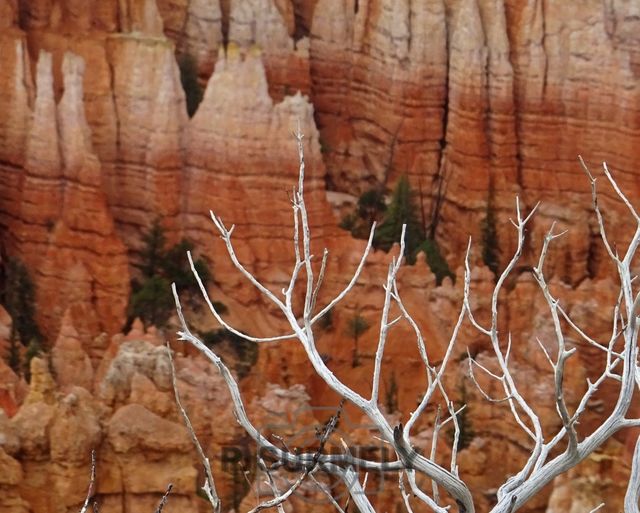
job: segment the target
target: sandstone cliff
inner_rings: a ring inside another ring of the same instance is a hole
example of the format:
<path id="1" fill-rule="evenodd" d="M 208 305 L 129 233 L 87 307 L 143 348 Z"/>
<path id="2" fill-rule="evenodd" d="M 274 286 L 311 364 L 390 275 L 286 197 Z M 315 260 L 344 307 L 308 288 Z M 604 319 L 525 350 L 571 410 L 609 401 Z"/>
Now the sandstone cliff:
<path id="1" fill-rule="evenodd" d="M 36 94 L 32 114 L 28 105 L 23 105 L 30 120 L 24 124 L 24 145 L 15 158 L 22 161 L 21 168 L 1 167 L 9 185 L 15 186 L 11 195 L 3 202 L 4 226 L 7 234 L 6 243 L 11 254 L 19 256 L 33 272 L 36 285 L 39 321 L 46 333 L 55 334 L 66 310 L 80 308 L 90 316 L 83 319 L 82 327 L 87 327 L 84 336 L 96 335 L 96 330 L 115 332 L 120 329 L 129 289 L 125 248 L 116 233 L 103 188 L 100 160 L 93 151 L 89 128 L 84 113 L 82 82 L 84 62 L 72 54 L 65 55 L 62 70 L 65 92 L 57 106 L 54 97 L 51 55 L 43 51 L 38 60 L 36 79 Z M 24 81 L 16 81 L 15 95 L 26 87 Z M 16 41 L 17 57 L 21 54 L 21 43 Z M 16 58 L 16 68 L 23 67 L 23 61 Z M 8 125 L 9 131 L 21 126 Z"/>
<path id="2" fill-rule="evenodd" d="M 463 252 L 466 237 L 453 237 L 452 233 L 480 233 L 479 223 L 491 198 L 503 221 L 513 210 L 512 195 L 520 193 L 529 207 L 543 199 L 543 218 L 559 218 L 575 229 L 573 240 L 562 243 L 569 262 L 563 276 L 574 285 L 591 272 L 585 266 L 594 229 L 584 214 L 588 191 L 575 158 L 580 151 L 593 166 L 606 159 L 621 177 L 631 176 L 637 128 L 632 114 L 638 95 L 633 72 L 636 53 L 632 48 L 630 27 L 634 22 L 628 4 L 612 6 L 603 11 L 599 1 L 565 7 L 542 1 L 518 2 L 462 0 L 391 3 L 380 1 L 320 0 L 314 11 L 310 52 L 312 90 L 330 183 L 339 190 L 364 190 L 367 183 L 392 183 L 399 174 L 408 174 L 424 199 L 423 205 L 429 224 L 455 263 Z M 512 248 L 507 227 L 498 229 L 505 257 Z M 622 186 L 635 192 L 632 181 L 622 178 Z M 562 214 L 555 206 L 562 201 Z"/>

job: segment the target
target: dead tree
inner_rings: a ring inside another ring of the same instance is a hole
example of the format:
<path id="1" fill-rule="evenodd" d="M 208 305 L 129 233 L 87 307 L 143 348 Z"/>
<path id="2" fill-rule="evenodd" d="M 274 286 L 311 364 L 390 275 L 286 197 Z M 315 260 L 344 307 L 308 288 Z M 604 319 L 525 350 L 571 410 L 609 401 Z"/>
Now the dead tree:
<path id="1" fill-rule="evenodd" d="M 304 199 L 304 173 L 303 137 L 299 129 L 296 136 L 299 158 L 299 180 L 292 199 L 294 225 L 293 250 L 295 261 L 288 285 L 277 293 L 263 285 L 237 258 L 232 241 L 234 226 L 228 227 L 211 211 L 211 217 L 237 270 L 267 299 L 275 305 L 290 327 L 290 332 L 277 336 L 263 337 L 248 335 L 228 324 L 216 309 L 197 273 L 190 253 L 188 258 L 205 300 L 212 314 L 222 326 L 239 337 L 257 343 L 293 340 L 301 345 L 315 371 L 333 391 L 365 414 L 395 454 L 395 460 L 384 462 L 354 457 L 346 447 L 343 454 L 294 453 L 271 442 L 252 423 L 246 412 L 237 382 L 223 361 L 190 330 L 185 320 L 175 286 L 173 290 L 180 324 L 179 338 L 199 349 L 218 369 L 225 381 L 239 422 L 262 451 L 267 451 L 281 464 L 300 471 L 300 479 L 288 490 L 280 493 L 273 484 L 275 498 L 260 505 L 255 510 L 281 506 L 304 478 L 318 472 L 326 472 L 343 481 L 358 509 L 364 513 L 374 513 L 374 508 L 363 490 L 359 473 L 368 471 L 396 473 L 406 508 L 411 512 L 409 493 L 438 513 L 445 513 L 450 507 L 444 506 L 440 496 L 441 489 L 452 497 L 461 513 L 475 513 L 474 500 L 468 487 L 459 476 L 457 461 L 460 410 L 456 410 L 443 385 L 443 377 L 450 365 L 461 325 L 466 318 L 489 341 L 498 371 L 491 370 L 469 355 L 469 371 L 475 384 L 487 400 L 505 402 L 518 425 L 530 440 L 530 455 L 520 471 L 507 479 L 497 492 L 497 503 L 491 512 L 508 513 L 516 511 L 556 477 L 577 465 L 621 429 L 640 425 L 640 420 L 627 416 L 636 386 L 640 386 L 640 370 L 637 364 L 637 329 L 636 316 L 640 295 L 634 295 L 631 263 L 640 242 L 640 217 L 604 165 L 604 175 L 635 221 L 636 229 L 624 255 L 620 256 L 609 242 L 599 205 L 595 179 L 580 159 L 592 189 L 593 205 L 606 251 L 618 270 L 620 294 L 613 313 L 611 337 L 606 341 L 595 341 L 575 324 L 548 286 L 544 274 L 545 259 L 554 240 L 562 235 L 551 228 L 546 236 L 533 273 L 547 304 L 554 328 L 554 350 L 550 351 L 540 344 L 551 369 L 556 407 L 562 426 L 556 433 L 545 433 L 535 409 L 522 395 L 510 366 L 511 339 L 498 334 L 498 298 L 505 282 L 522 257 L 526 228 L 536 209 L 524 215 L 517 198 L 513 223 L 517 238 L 517 249 L 496 283 L 491 300 L 491 320 L 488 326 L 476 320 L 471 307 L 469 244 L 466 252 L 463 301 L 443 359 L 436 365 L 431 362 L 419 327 L 403 303 L 396 280 L 404 254 L 404 233 L 397 258 L 392 256 L 383 290 L 384 304 L 380 315 L 379 336 L 375 353 L 371 397 L 365 397 L 350 388 L 332 373 L 315 346 L 314 327 L 322 317 L 335 307 L 356 284 L 372 246 L 374 224 L 360 262 L 347 286 L 325 305 L 318 306 L 318 293 L 325 275 L 328 252 L 324 252 L 317 276 L 312 265 L 310 226 Z M 428 380 L 422 399 L 405 424 L 391 425 L 383 414 L 380 404 L 380 378 L 387 337 L 392 326 L 405 321 L 412 328 Z M 564 331 L 567 325 L 588 344 L 596 348 L 602 356 L 605 369 L 595 381 L 589 381 L 586 391 L 572 412 L 567 404 L 563 380 L 567 361 L 578 349 L 567 344 Z M 436 461 L 436 435 L 430 455 L 420 454 L 411 446 L 410 437 L 416 422 L 437 395 L 446 402 L 448 418 L 436 420 L 435 433 L 446 422 L 453 424 L 455 433 L 450 460 L 447 465 Z M 580 438 L 575 427 L 599 387 L 607 380 L 616 380 L 619 392 L 612 412 L 590 435 Z M 625 502 L 625 512 L 637 513 L 640 493 L 640 440 L 636 446 Z M 481 371 L 498 382 L 505 394 L 500 398 L 489 397 L 481 388 L 475 375 Z M 205 490 L 214 510 L 219 511 L 220 506 L 208 463 L 200 450 L 207 472 Z M 304 297 L 302 314 L 293 312 L 294 289 L 301 286 Z M 422 488 L 416 479 L 418 475 L 427 476 L 432 484 L 429 490 Z M 392 307 L 399 314 L 391 318 Z"/>

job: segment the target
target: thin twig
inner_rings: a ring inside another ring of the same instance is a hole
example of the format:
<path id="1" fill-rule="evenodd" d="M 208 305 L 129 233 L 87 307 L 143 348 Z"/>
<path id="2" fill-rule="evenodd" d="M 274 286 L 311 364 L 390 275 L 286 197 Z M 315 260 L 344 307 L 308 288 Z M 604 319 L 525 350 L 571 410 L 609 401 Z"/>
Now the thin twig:
<path id="1" fill-rule="evenodd" d="M 96 455 L 95 450 L 91 450 L 91 466 L 90 481 L 86 497 L 82 507 L 79 513 L 86 513 L 90 502 L 93 497 L 95 491 L 96 471 Z M 94 510 L 96 508 L 94 500 Z"/>
<path id="2" fill-rule="evenodd" d="M 170 483 L 167 488 L 158 505 L 156 509 L 155 513 L 162 513 L 163 509 L 168 501 L 169 494 L 171 493 L 173 486 L 174 485 Z"/>
<path id="3" fill-rule="evenodd" d="M 221 509 L 221 502 L 218 496 L 213 475 L 208 457 L 205 454 L 186 411 L 181 402 L 177 381 L 175 368 L 172 356 L 172 350 L 167 342 L 167 352 L 170 364 L 172 383 L 175 400 L 186 427 L 198 454 L 205 472 L 205 482 L 202 488 L 215 513 L 219 513 Z"/>

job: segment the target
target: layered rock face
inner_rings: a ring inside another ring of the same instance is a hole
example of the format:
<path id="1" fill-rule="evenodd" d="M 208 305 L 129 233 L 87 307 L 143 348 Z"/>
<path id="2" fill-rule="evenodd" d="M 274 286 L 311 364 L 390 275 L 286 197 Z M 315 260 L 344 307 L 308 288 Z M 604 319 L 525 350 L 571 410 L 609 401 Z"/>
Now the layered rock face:
<path id="1" fill-rule="evenodd" d="M 229 227 L 234 223 L 238 228 L 234 234 L 234 245 L 238 256 L 245 266 L 260 279 L 279 288 L 286 285 L 286 270 L 293 262 L 292 244 L 293 220 L 289 196 L 298 174 L 297 149 L 292 134 L 298 123 L 305 136 L 304 146 L 307 170 L 305 185 L 311 207 L 310 215 L 319 241 L 337 235 L 334 218 L 324 197 L 323 180 L 324 171 L 311 106 L 299 93 L 275 105 L 268 93 L 265 70 L 257 53 L 242 54 L 237 48 L 231 46 L 219 61 L 197 112 L 190 122 L 185 138 L 186 158 L 184 176 L 184 232 L 205 255 L 224 255 L 226 250 L 210 217 L 211 210 Z M 258 298 L 258 292 L 245 288 L 246 280 L 235 271 L 230 259 L 216 259 L 216 273 L 228 277 L 220 283 L 225 291 L 239 292 L 241 303 L 247 306 Z"/>
<path id="2" fill-rule="evenodd" d="M 2 167 L 2 173 L 9 186 L 15 187 L 11 195 L 3 199 L 3 223 L 7 237 L 6 243 L 11 254 L 19 255 L 34 273 L 37 295 L 39 321 L 47 332 L 56 333 L 66 309 L 80 308 L 89 313 L 83 325 L 91 325 L 83 335 L 95 335 L 95 329 L 116 332 L 120 328 L 129 290 L 126 249 L 117 235 L 104 193 L 100 161 L 93 151 L 89 128 L 84 113 L 82 82 L 84 70 L 84 61 L 71 54 L 66 54 L 62 66 L 65 93 L 57 105 L 54 96 L 51 55 L 43 51 L 38 60 L 36 79 L 36 92 L 32 115 L 28 104 L 23 104 L 28 122 L 13 125 L 11 116 L 7 124 L 9 135 L 7 142 L 12 143 L 10 130 L 24 128 L 23 148 L 11 147 L 14 152 L 13 163 L 8 159 Z M 22 59 L 23 43 L 15 39 L 15 66 L 19 77 L 27 69 Z M 14 80 L 13 100 L 27 99 L 27 90 L 24 80 Z"/>
<path id="3" fill-rule="evenodd" d="M 294 11 L 291 2 L 270 0 L 265 1 L 247 0 L 231 0 L 230 4 L 229 19 L 229 40 L 243 47 L 250 47 L 256 45 L 264 51 L 264 58 L 270 95 L 276 100 L 281 100 L 284 96 L 294 94 L 298 91 L 309 95 L 310 87 L 309 60 L 309 40 L 305 37 L 294 41 L 295 27 Z"/>
<path id="4" fill-rule="evenodd" d="M 500 212 L 501 221 L 513 212 L 513 193 L 523 195 L 527 209 L 543 199 L 542 218 L 535 235 L 546 228 L 548 217 L 561 218 L 563 225 L 575 228 L 574 239 L 560 243 L 569 262 L 561 272 L 573 285 L 594 271 L 583 266 L 590 251 L 589 241 L 595 230 L 584 213 L 588 190 L 575 156 L 581 151 L 589 164 L 596 165 L 604 159 L 616 170 L 626 191 L 636 191 L 631 179 L 637 130 L 634 116 L 638 95 L 634 77 L 633 16 L 629 5 L 614 5 L 603 11 L 600 1 L 571 6 L 567 9 L 543 1 L 521 2 L 461 0 L 396 3 L 377 1 L 326 0 L 317 4 L 314 13 L 310 51 L 313 98 L 331 184 L 340 190 L 366 190 L 366 184 L 393 183 L 399 174 L 408 174 L 421 196 L 429 230 L 436 235 L 457 265 L 467 240 L 451 233 L 480 234 L 480 223 L 489 203 Z M 508 228 L 498 228 L 504 258 L 513 248 Z M 621 211 L 609 203 L 617 238 L 623 233 L 616 221 Z M 554 206 L 562 201 L 562 213 Z"/>
<path id="5" fill-rule="evenodd" d="M 423 169 L 437 170 L 447 89 L 446 85 L 447 75 L 446 16 L 444 2 L 436 1 L 419 4 L 384 2 L 355 2 L 347 0 L 321 0 L 316 4 L 311 29 L 311 67 L 313 98 L 329 171 L 334 187 L 344 190 L 350 188 L 363 189 L 369 184 L 393 182 L 401 172 L 414 174 Z"/>
<path id="6" fill-rule="evenodd" d="M 179 72 L 173 54 L 173 48 L 167 40 L 131 37 L 111 37 L 106 44 L 108 60 L 111 64 L 114 117 L 117 121 L 116 150 L 111 159 L 107 179 L 107 191 L 115 220 L 124 239 L 130 247 L 136 247 L 142 233 L 156 218 L 164 220 L 165 227 L 173 233 L 179 230 L 177 218 L 180 210 L 181 193 L 182 139 L 187 119 L 184 104 L 184 93 L 180 84 Z M 150 74 L 144 71 L 148 65 L 152 70 Z"/>
<path id="7" fill-rule="evenodd" d="M 188 440 L 174 411 L 166 365 L 153 333 L 110 338 L 123 324 L 132 268 L 144 231 L 159 218 L 172 241 L 186 235 L 215 264 L 212 296 L 230 306 L 229 320 L 255 335 L 273 335 L 285 329 L 284 321 L 232 267 L 208 214 L 211 208 L 234 232 L 236 254 L 245 266 L 275 292 L 286 286 L 293 259 L 290 193 L 298 175 L 297 148 L 291 134 L 299 122 L 305 137 L 307 202 L 314 231 L 313 252 L 319 258 L 325 245 L 331 252 L 321 304 L 340 291 L 356 266 L 364 244 L 338 231 L 325 191 L 356 194 L 378 185 L 390 187 L 405 173 L 418 192 L 427 230 L 438 241 L 458 280 L 438 287 L 424 260 L 403 269 L 400 286 L 405 301 L 422 327 L 434 361 L 441 360 L 460 305 L 461 260 L 470 233 L 476 242 L 473 261 L 480 261 L 482 219 L 494 208 L 502 265 L 515 249 L 510 217 L 517 192 L 524 213 L 542 199 L 522 266 L 501 299 L 501 333 L 514 333 L 513 363 L 522 383 L 540 383 L 525 392 L 550 430 L 558 428 L 546 361 L 534 338 L 552 340 L 546 309 L 526 268 L 552 218 L 571 231 L 555 243 L 547 261 L 552 287 L 578 322 L 590 326 L 590 335 L 608 339 L 609 315 L 600 305 L 614 305 L 616 294 L 590 209 L 589 187 L 574 157 L 581 151 L 590 166 L 605 158 L 631 199 L 637 194 L 638 87 L 637 15 L 633 2 L 565 2 L 498 0 L 265 0 L 0 1 L 0 240 L 9 257 L 20 257 L 31 270 L 37 287 L 38 319 L 50 342 L 54 380 L 40 363 L 28 396 L 26 384 L 3 366 L 0 405 L 12 420 L 0 416 L 0 510 L 45 512 L 78 508 L 86 490 L 89 448 L 99 445 L 100 494 L 107 511 L 151 511 L 170 480 L 179 484 L 173 508 L 194 510 L 196 469 Z M 490 367 L 489 342 L 464 325 L 448 385 L 455 400 L 468 402 L 474 437 L 460 455 L 461 472 L 479 498 L 479 512 L 490 508 L 496 488 L 527 456 L 527 440 L 501 406 L 488 405 L 464 375 L 466 347 Z M 388 256 L 377 251 L 363 271 L 362 283 L 317 336 L 318 349 L 334 373 L 361 393 L 368 395 Z M 261 349 L 258 365 L 243 383 L 261 422 L 269 422 L 261 408 L 285 397 L 293 409 L 306 401 L 332 407 L 339 401 L 314 374 L 301 348 L 292 342 Z M 197 429 L 214 455 L 241 440 L 219 382 L 202 361 L 183 358 L 177 367 Z M 583 474 L 569 476 L 528 506 L 528 511 L 587 509 L 598 496 L 622 496 L 615 483 L 594 483 L 613 466 L 626 470 L 628 451 L 621 436 L 602 450 Z M 390 336 L 383 375 L 385 409 L 411 412 L 426 383 L 410 328 L 402 325 Z M 597 376 L 598 353 L 587 350 L 573 360 L 566 378 L 572 408 L 587 378 Z M 193 118 L 187 116 L 181 80 L 186 57 L 193 59 L 205 95 Z M 605 187 L 601 202 L 613 242 L 628 236 L 628 216 Z M 477 317 L 487 323 L 493 275 L 482 266 L 472 276 Z M 226 505 L 253 507 L 252 496 L 216 459 Z M 606 386 L 581 426 L 587 432 L 608 409 L 616 391 Z M 435 410 L 416 429 L 416 446 L 429 447 Z M 354 317 L 362 315 L 370 326 L 360 337 L 350 334 Z M 380 510 L 390 509 L 398 498 L 395 490 L 375 499 Z M 352 438 L 363 445 L 371 436 L 363 421 Z M 487 392 L 500 396 L 496 383 L 481 382 Z M 218 327 L 196 314 L 201 329 Z M 355 426 L 362 420 L 347 406 Z M 304 382 L 306 391 L 289 388 Z"/>
<path id="8" fill-rule="evenodd" d="M 222 9 L 219 0 L 160 0 L 157 5 L 163 19 L 165 33 L 175 42 L 178 55 L 183 58 L 188 55 L 195 60 L 199 74 L 206 77 L 212 73 L 219 48 L 223 43 L 222 20 Z"/>

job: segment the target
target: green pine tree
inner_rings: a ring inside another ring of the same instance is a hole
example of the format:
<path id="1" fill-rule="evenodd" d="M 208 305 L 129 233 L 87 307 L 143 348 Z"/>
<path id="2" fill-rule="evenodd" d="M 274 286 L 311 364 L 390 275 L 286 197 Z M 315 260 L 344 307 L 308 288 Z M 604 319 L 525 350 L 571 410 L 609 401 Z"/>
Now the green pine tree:
<path id="1" fill-rule="evenodd" d="M 382 223 L 378 227 L 374 236 L 373 244 L 375 248 L 389 251 L 394 243 L 399 243 L 401 238 L 403 225 L 406 225 L 405 240 L 405 256 L 407 263 L 414 264 L 418 253 L 422 250 L 425 254 L 427 263 L 436 277 L 436 282 L 439 286 L 446 277 L 455 278 L 442 254 L 436 241 L 425 236 L 424 221 L 420 219 L 416 196 L 406 176 L 402 176 L 398 181 L 394 189 L 389 206 L 385 206 L 384 195 L 380 189 L 372 189 L 362 194 L 359 199 L 357 210 L 345 216 L 339 226 L 350 231 L 355 238 L 367 238 L 372 223 L 383 217 Z"/>
<path id="2" fill-rule="evenodd" d="M 165 255 L 164 250 L 166 243 L 166 237 L 159 219 L 155 219 L 149 231 L 142 236 L 142 241 L 144 245 L 139 255 L 140 261 L 135 265 L 141 272 L 143 278 L 150 278 L 159 273 L 164 262 Z"/>
<path id="3" fill-rule="evenodd" d="M 422 251 L 425 253 L 426 261 L 429 267 L 436 277 L 436 285 L 441 285 L 445 277 L 449 277 L 453 280 L 455 280 L 455 276 L 451 270 L 445 258 L 444 258 L 436 241 L 432 239 L 425 239 L 416 250 L 416 254 Z"/>
<path id="4" fill-rule="evenodd" d="M 485 217 L 482 221 L 481 225 L 482 257 L 483 261 L 487 267 L 491 270 L 496 278 L 499 276 L 499 256 L 500 254 L 495 211 L 492 203 L 490 199 L 487 204 L 487 208 Z"/>
<path id="5" fill-rule="evenodd" d="M 358 215 L 365 223 L 369 231 L 372 224 L 379 220 L 380 216 L 385 212 L 386 208 L 385 200 L 383 191 L 379 188 L 373 188 L 362 193 L 359 197 L 357 207 Z"/>
<path id="6" fill-rule="evenodd" d="M 357 204 L 352 212 L 347 213 L 342 219 L 339 226 L 344 229 L 350 231 L 353 237 L 359 239 L 368 239 L 370 233 L 371 227 L 374 222 L 379 222 L 387 208 L 385 202 L 384 193 L 381 188 L 373 188 L 364 192 L 359 196 Z"/>
<path id="7" fill-rule="evenodd" d="M 170 284 L 175 283 L 178 290 L 187 294 L 186 300 L 191 302 L 192 298 L 199 293 L 199 287 L 192 273 L 187 256 L 187 251 L 193 251 L 193 244 L 185 238 L 170 248 L 166 248 L 166 236 L 159 220 L 155 220 L 150 229 L 142 238 L 144 244 L 136 267 L 141 270 L 141 278 L 132 280 L 132 292 L 128 308 L 128 317 L 125 329 L 129 327 L 135 318 L 139 318 L 147 325 L 154 325 L 161 328 L 165 326 L 175 306 Z M 194 265 L 205 287 L 211 278 L 210 270 L 205 260 L 201 259 L 194 259 Z M 226 308 L 221 303 L 219 307 Z"/>
<path id="8" fill-rule="evenodd" d="M 411 263 L 415 262 L 416 250 L 425 238 L 423 227 L 419 219 L 415 196 L 411 188 L 407 177 L 403 175 L 397 183 L 392 195 L 391 201 L 385 213 L 383 222 L 376 232 L 374 239 L 375 247 L 389 251 L 393 244 L 400 241 L 403 225 L 406 224 L 405 242 L 407 261 Z"/>
<path id="9" fill-rule="evenodd" d="M 29 365 L 31 358 L 42 351 L 42 336 L 35 319 L 35 286 L 26 267 L 19 259 L 14 258 L 9 260 L 5 270 L 5 280 L 1 295 L 2 302 L 12 319 L 8 360 L 8 365 L 18 374 L 23 374 L 29 382 Z M 22 362 L 20 345 L 27 347 L 24 360 Z"/>
<path id="10" fill-rule="evenodd" d="M 180 290 L 188 290 L 193 293 L 199 290 L 186 256 L 188 251 L 193 252 L 194 246 L 192 242 L 184 238 L 179 242 L 165 252 L 162 257 L 161 264 L 162 274 L 170 278 L 172 282 L 176 282 L 176 287 Z M 205 285 L 211 278 L 209 267 L 206 262 L 202 259 L 194 259 L 194 267 Z"/>
<path id="11" fill-rule="evenodd" d="M 12 320 L 12 328 L 11 339 L 16 338 L 26 347 L 32 339 L 41 340 L 42 336 L 35 320 L 35 286 L 25 265 L 18 259 L 10 259 L 7 266 L 5 284 L 2 294 L 3 303 Z"/>
<path id="12" fill-rule="evenodd" d="M 251 370 L 258 360 L 259 352 L 257 344 L 229 331 L 225 327 L 200 333 L 201 339 L 207 347 L 212 348 L 220 344 L 226 344 L 227 348 L 218 352 L 227 365 L 232 366 L 240 379 L 248 376 Z M 226 355 L 233 352 L 233 359 L 230 361 L 226 361 Z"/>
<path id="13" fill-rule="evenodd" d="M 154 275 L 136 286 L 131 296 L 128 311 L 128 315 L 131 322 L 136 318 L 140 318 L 146 325 L 153 325 L 159 327 L 164 327 L 172 313 L 175 305 L 171 291 L 171 283 L 166 278 L 156 275 Z"/>

